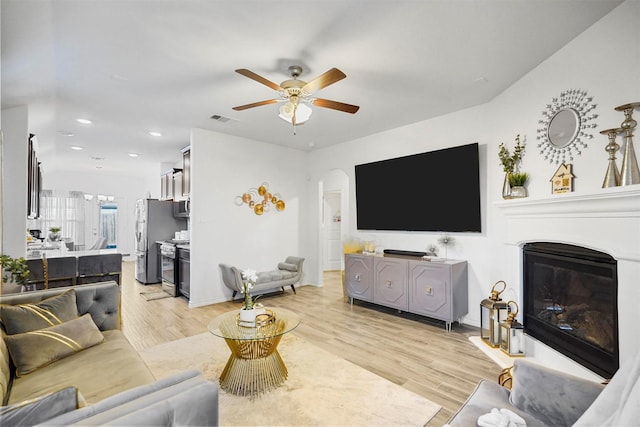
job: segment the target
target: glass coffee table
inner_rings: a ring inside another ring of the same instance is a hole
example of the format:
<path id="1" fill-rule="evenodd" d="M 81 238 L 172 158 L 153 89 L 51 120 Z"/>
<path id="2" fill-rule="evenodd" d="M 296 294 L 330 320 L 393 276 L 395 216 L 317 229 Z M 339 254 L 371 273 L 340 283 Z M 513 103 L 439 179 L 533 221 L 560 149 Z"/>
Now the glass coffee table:
<path id="1" fill-rule="evenodd" d="M 227 392 L 238 395 L 257 395 L 279 386 L 286 380 L 288 373 L 287 369 L 277 349 L 279 343 L 283 335 L 295 329 L 300 323 L 298 314 L 285 309 L 266 309 L 266 315 L 259 316 L 255 324 L 246 324 L 239 321 L 239 309 L 218 316 L 209 323 L 208 330 L 214 335 L 225 339 L 231 354 L 223 371 L 220 376 L 220 387 Z"/>

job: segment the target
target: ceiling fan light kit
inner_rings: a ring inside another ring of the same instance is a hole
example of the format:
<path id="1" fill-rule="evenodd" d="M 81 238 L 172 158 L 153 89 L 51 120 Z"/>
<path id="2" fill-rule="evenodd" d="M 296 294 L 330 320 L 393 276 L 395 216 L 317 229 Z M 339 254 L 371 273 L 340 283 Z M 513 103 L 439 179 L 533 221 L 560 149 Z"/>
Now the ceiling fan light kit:
<path id="1" fill-rule="evenodd" d="M 279 109 L 279 117 L 285 121 L 293 125 L 295 135 L 295 126 L 305 123 L 310 117 L 312 113 L 310 104 L 353 114 L 358 111 L 359 106 L 323 99 L 311 98 L 315 92 L 346 77 L 344 73 L 336 68 L 333 68 L 308 83 L 298 78 L 302 72 L 302 67 L 294 65 L 289 67 L 290 79 L 284 81 L 279 85 L 246 69 L 237 69 L 236 72 L 267 86 L 278 92 L 280 99 L 265 100 L 232 108 L 238 111 L 279 102 L 286 101 Z"/>

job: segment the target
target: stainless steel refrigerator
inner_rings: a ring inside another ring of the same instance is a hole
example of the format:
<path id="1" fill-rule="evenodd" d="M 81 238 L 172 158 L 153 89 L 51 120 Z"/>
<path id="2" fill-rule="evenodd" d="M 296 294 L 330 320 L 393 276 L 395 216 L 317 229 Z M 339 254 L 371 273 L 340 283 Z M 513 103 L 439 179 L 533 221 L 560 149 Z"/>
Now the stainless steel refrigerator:
<path id="1" fill-rule="evenodd" d="M 173 211 L 173 202 L 154 199 L 140 199 L 136 201 L 135 244 L 135 254 L 136 258 L 135 275 L 136 280 L 143 284 L 161 283 L 161 276 L 157 241 L 173 239 L 176 231 L 187 229 L 187 221 L 183 218 L 175 218 Z"/>

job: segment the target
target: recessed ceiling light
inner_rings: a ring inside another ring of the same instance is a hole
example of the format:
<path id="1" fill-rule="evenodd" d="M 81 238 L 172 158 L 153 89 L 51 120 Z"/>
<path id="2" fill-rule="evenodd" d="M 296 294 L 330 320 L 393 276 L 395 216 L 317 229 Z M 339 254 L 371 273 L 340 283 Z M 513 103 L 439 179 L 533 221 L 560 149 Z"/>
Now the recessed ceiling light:
<path id="1" fill-rule="evenodd" d="M 75 136 L 75 134 L 71 132 L 65 131 L 59 131 L 58 133 L 63 136 L 70 137 L 71 137 Z"/>
<path id="2" fill-rule="evenodd" d="M 158 131 L 149 131 L 148 134 L 155 137 L 161 137 L 162 135 L 162 133 Z"/>
<path id="3" fill-rule="evenodd" d="M 133 158 L 138 157 L 138 154 L 134 153 L 129 153 L 128 156 Z"/>
<path id="4" fill-rule="evenodd" d="M 83 150 L 83 147 L 77 146 L 72 146 L 70 147 L 73 151 L 74 150 L 78 151 Z"/>
<path id="5" fill-rule="evenodd" d="M 80 118 L 76 119 L 77 122 L 83 124 L 92 124 L 92 121 L 88 119 Z"/>

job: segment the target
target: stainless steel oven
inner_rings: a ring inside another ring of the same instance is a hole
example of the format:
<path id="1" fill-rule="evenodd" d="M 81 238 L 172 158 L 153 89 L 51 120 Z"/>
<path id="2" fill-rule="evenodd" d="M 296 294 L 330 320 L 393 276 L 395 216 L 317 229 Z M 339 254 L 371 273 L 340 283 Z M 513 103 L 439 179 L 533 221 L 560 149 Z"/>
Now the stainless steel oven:
<path id="1" fill-rule="evenodd" d="M 175 297 L 177 296 L 178 287 L 176 286 L 177 282 L 177 267 L 176 246 L 174 243 L 164 242 L 160 245 L 161 261 L 161 267 L 162 289 L 166 292 Z"/>

